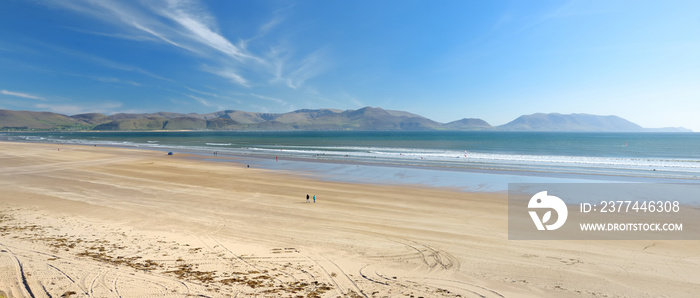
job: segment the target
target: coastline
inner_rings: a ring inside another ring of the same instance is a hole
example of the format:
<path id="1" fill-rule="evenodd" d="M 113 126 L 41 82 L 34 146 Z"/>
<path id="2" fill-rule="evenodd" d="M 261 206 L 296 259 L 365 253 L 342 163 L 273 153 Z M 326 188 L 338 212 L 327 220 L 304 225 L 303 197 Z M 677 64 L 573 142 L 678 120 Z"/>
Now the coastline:
<path id="1" fill-rule="evenodd" d="M 58 133 L 14 134 L 0 135 L 0 139 L 27 142 L 108 146 L 159 150 L 200 154 L 204 156 L 217 152 L 222 156 L 273 158 L 277 156 L 284 160 L 370 166 L 436 170 L 447 172 L 469 172 L 524 177 L 543 177 L 585 180 L 612 180 L 622 182 L 657 182 L 700 181 L 698 162 L 700 158 L 692 149 L 700 145 L 700 138 L 674 135 L 607 133 L 527 133 L 505 132 L 496 133 L 456 132 L 425 133 L 421 132 L 406 132 L 398 134 L 386 132 L 156 132 L 71 133 Z M 586 143 L 583 147 L 573 144 Z"/>
<path id="2" fill-rule="evenodd" d="M 242 164 L 206 161 L 200 157 L 183 154 L 168 156 L 162 151 L 52 144 L 0 142 L 0 184 L 3 190 L 0 206 L 0 267 L 0 291 L 24 297 L 29 289 L 34 296 L 57 296 L 73 290 L 78 296 L 130 296 L 243 295 L 322 296 L 385 296 L 468 297 L 478 295 L 489 297 L 553 296 L 572 297 L 605 295 L 626 297 L 649 296 L 690 297 L 700 284 L 692 278 L 700 274 L 696 250 L 699 241 L 507 241 L 507 196 L 502 193 L 467 192 L 446 188 L 325 181 L 284 171 L 246 167 Z M 318 195 L 318 203 L 305 203 L 305 194 Z"/>
<path id="3" fill-rule="evenodd" d="M 510 183 L 636 183 L 694 183 L 698 181 L 697 153 L 686 150 L 669 150 L 665 148 L 689 148 L 698 140 L 686 138 L 648 142 L 653 139 L 632 134 L 514 134 L 519 141 L 511 142 L 500 134 L 447 133 L 420 135 L 408 132 L 397 135 L 385 132 L 371 133 L 352 132 L 346 133 L 301 132 L 293 133 L 267 132 L 167 132 L 112 132 L 117 135 L 94 133 L 67 133 L 23 135 L 14 134 L 0 135 L 0 140 L 54 144 L 70 144 L 151 150 L 190 154 L 199 159 L 224 162 L 228 159 L 275 171 L 285 171 L 295 175 L 304 175 L 327 181 L 392 185 L 411 185 L 425 187 L 443 187 L 470 192 L 506 192 Z M 597 148 L 597 153 L 571 147 L 571 139 L 580 137 L 589 140 L 591 148 Z M 486 138 L 488 143 L 477 146 L 477 136 Z M 631 142 L 630 149 L 623 140 Z"/>
<path id="4" fill-rule="evenodd" d="M 391 164 L 315 159 L 307 159 L 290 156 L 281 156 L 278 161 L 269 156 L 259 156 L 228 154 L 209 155 L 201 152 L 194 152 L 182 151 L 180 153 L 192 154 L 191 159 L 209 161 L 243 163 L 260 168 L 276 171 L 282 171 L 295 175 L 304 175 L 316 179 L 335 182 L 388 185 L 400 186 L 409 185 L 424 187 L 448 188 L 460 191 L 473 192 L 507 193 L 509 183 L 668 183 L 697 183 L 698 179 L 668 178 L 659 178 L 603 174 L 557 173 L 527 170 L 472 169 Z M 700 203 L 700 201 L 691 201 L 691 203 Z"/>

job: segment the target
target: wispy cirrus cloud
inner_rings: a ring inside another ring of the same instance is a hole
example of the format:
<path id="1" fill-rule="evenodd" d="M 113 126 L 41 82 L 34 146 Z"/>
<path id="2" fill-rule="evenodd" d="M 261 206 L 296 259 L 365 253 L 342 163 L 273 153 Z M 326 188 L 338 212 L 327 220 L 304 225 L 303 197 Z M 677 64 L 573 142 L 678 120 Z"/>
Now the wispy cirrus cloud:
<path id="1" fill-rule="evenodd" d="M 279 16 L 275 16 L 267 22 L 260 26 L 256 35 L 247 39 L 241 39 L 239 42 L 239 47 L 244 50 L 248 48 L 248 46 L 251 42 L 262 38 L 269 33 L 272 29 L 276 27 L 283 22 L 283 18 Z"/>
<path id="2" fill-rule="evenodd" d="M 207 92 L 195 89 L 185 86 L 185 88 L 192 92 L 198 93 L 199 94 L 208 96 L 213 97 L 219 98 L 220 96 L 217 94 L 211 92 Z"/>
<path id="3" fill-rule="evenodd" d="M 250 93 L 250 96 L 268 101 L 275 103 L 279 106 L 284 107 L 288 109 L 294 110 L 296 109 L 294 105 L 282 99 L 253 93 Z"/>
<path id="4" fill-rule="evenodd" d="M 133 5 L 123 2 L 108 0 L 99 1 L 79 0 L 65 0 L 47 3 L 47 5 L 70 10 L 113 25 L 117 28 L 130 34 L 130 39 L 136 40 L 148 37 L 154 37 L 158 40 L 181 48 L 192 52 L 199 53 L 194 48 L 173 39 L 183 34 L 166 24 L 154 16 L 153 12 L 148 10 L 141 6 Z M 146 39 L 151 41 L 154 39 Z"/>
<path id="5" fill-rule="evenodd" d="M 68 27 L 67 29 L 71 30 L 75 32 L 98 36 L 113 38 L 142 42 L 146 41 L 151 42 L 157 42 L 160 40 L 152 36 L 137 34 L 115 33 L 110 33 L 97 31 L 87 30 L 80 28 L 74 28 Z"/>
<path id="6" fill-rule="evenodd" d="M 0 94 L 8 95 L 18 97 L 30 99 L 43 100 L 45 100 L 45 98 L 39 96 L 28 94 L 29 93 L 16 92 L 5 90 L 0 90 Z"/>
<path id="7" fill-rule="evenodd" d="M 91 76 L 84 76 L 84 77 L 101 82 L 109 83 L 128 84 L 126 85 L 137 86 L 141 86 L 141 84 L 130 80 L 125 80 L 113 77 L 109 77 Z"/>
<path id="8" fill-rule="evenodd" d="M 58 71 L 50 69 L 43 67 L 38 67 L 33 65 L 25 64 L 18 64 L 23 67 L 32 71 L 49 74 L 64 76 L 68 76 L 88 79 L 101 82 L 108 83 L 113 83 L 129 85 L 134 86 L 142 86 L 142 84 L 132 80 L 120 78 L 109 76 L 100 76 L 96 75 L 73 73 L 75 72 Z"/>
<path id="9" fill-rule="evenodd" d="M 67 0 L 51 3 L 51 5 L 63 8 L 113 24 L 118 28 L 132 33 L 150 36 L 168 44 L 202 55 L 206 56 L 206 49 L 212 49 L 240 61 L 247 59 L 262 61 L 253 55 L 243 51 L 217 32 L 215 18 L 197 1 L 178 0 L 156 1 L 143 2 L 146 5 L 135 5 L 122 2 L 107 0 L 98 1 L 76 0 Z M 129 38 L 135 40 L 146 39 L 142 36 L 133 35 Z"/>
<path id="10" fill-rule="evenodd" d="M 274 102 L 281 104 L 288 105 L 288 103 L 282 99 L 265 96 L 257 94 L 251 93 L 250 95 L 255 97 L 258 98 Z"/>
<path id="11" fill-rule="evenodd" d="M 249 59 L 261 61 L 260 59 L 248 53 L 245 53 L 227 39 L 215 31 L 215 19 L 202 7 L 198 3 L 193 1 L 173 0 L 169 0 L 165 8 L 158 6 L 153 9 L 156 13 L 171 20 L 179 25 L 186 30 L 187 37 L 201 44 L 209 47 L 240 61 L 245 59 Z"/>
<path id="12" fill-rule="evenodd" d="M 128 64 L 111 60 L 88 53 L 63 47 L 37 42 L 36 44 L 49 49 L 55 53 L 60 53 L 78 58 L 100 66 L 117 70 L 137 73 L 164 81 L 172 82 L 174 80 L 153 73 L 142 68 Z M 49 72 L 55 72 L 54 70 Z"/>
<path id="13" fill-rule="evenodd" d="M 216 68 L 205 65 L 199 68 L 206 72 L 208 72 L 220 76 L 229 80 L 232 82 L 244 87 L 248 88 L 252 87 L 251 86 L 250 82 L 242 76 L 235 70 L 231 68 Z"/>
<path id="14" fill-rule="evenodd" d="M 65 0 L 48 3 L 48 6 L 61 8 L 94 18 L 114 26 L 120 32 L 84 32 L 88 34 L 99 35 L 132 40 L 136 42 L 159 42 L 180 48 L 211 64 L 225 65 L 216 71 L 208 68 L 199 69 L 219 76 L 243 87 L 259 86 L 270 82 L 279 83 L 292 89 L 297 89 L 310 79 L 323 73 L 328 67 L 326 51 L 321 50 L 305 55 L 286 55 L 292 52 L 290 45 L 280 46 L 281 41 L 265 37 L 272 31 L 279 27 L 286 19 L 277 12 L 265 22 L 260 25 L 252 37 L 246 38 L 242 36 L 233 37 L 240 42 L 236 45 L 220 32 L 216 19 L 203 4 L 195 0 L 164 0 L 133 3 L 109 0 L 94 1 L 86 0 Z M 277 48 L 282 55 L 275 54 L 271 57 L 262 52 L 256 53 L 249 49 L 250 43 L 256 43 L 256 49 Z M 97 62 L 113 68 L 120 66 L 93 59 Z M 147 74 L 151 73 L 136 67 L 130 70 Z"/>
<path id="15" fill-rule="evenodd" d="M 193 99 L 197 102 L 206 107 L 214 107 L 218 110 L 223 110 L 224 108 L 223 106 L 211 103 L 210 101 L 199 96 L 190 95 L 186 95 L 189 97 Z"/>
<path id="16" fill-rule="evenodd" d="M 329 66 L 329 65 L 324 62 L 326 53 L 326 50 L 318 50 L 305 57 L 296 67 L 285 76 L 286 85 L 290 88 L 296 89 L 303 85 L 308 80 L 324 72 Z"/>
<path id="17" fill-rule="evenodd" d="M 205 106 L 210 107 L 214 106 L 215 105 L 211 104 L 206 100 L 200 97 L 195 96 L 191 95 L 189 95 L 187 96 L 193 99 L 199 103 Z"/>
<path id="18" fill-rule="evenodd" d="M 358 98 L 345 92 L 343 94 L 347 99 L 349 101 L 359 108 L 367 106 Z"/>
<path id="19" fill-rule="evenodd" d="M 185 88 L 192 92 L 202 95 L 219 99 L 236 102 L 236 103 L 240 104 L 242 103 L 240 100 L 226 96 L 223 96 L 215 93 L 203 91 L 195 89 L 185 86 Z"/>
<path id="20" fill-rule="evenodd" d="M 105 67 L 123 71 L 139 73 L 147 76 L 161 80 L 168 81 L 172 81 L 172 80 L 143 69 L 142 68 L 114 61 L 104 58 L 96 56 L 83 53 L 76 53 L 74 54 L 84 59 L 89 60 L 95 63 Z"/>

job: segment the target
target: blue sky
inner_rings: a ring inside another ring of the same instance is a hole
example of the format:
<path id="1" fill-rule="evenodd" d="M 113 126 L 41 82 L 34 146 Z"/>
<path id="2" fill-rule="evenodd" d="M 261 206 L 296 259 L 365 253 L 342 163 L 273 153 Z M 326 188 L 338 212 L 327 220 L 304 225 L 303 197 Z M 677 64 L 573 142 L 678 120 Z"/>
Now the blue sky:
<path id="1" fill-rule="evenodd" d="M 187 0 L 147 1 L 69 0 L 46 1 L 0 0 L 0 109 L 52 111 L 71 115 L 88 112 L 209 112 L 230 109 L 258 112 L 285 112 L 305 108 L 355 109 L 370 106 L 413 112 L 443 123 L 464 118 L 481 118 L 497 126 L 524 114 L 547 112 L 617 115 L 647 127 L 683 126 L 700 132 L 700 1 L 242 1 L 191 1 Z"/>

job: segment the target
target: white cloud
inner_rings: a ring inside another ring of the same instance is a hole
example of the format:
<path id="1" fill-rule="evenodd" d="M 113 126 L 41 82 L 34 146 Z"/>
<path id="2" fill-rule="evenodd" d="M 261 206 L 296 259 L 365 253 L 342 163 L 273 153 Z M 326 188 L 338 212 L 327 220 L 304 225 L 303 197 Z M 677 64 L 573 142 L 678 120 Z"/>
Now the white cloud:
<path id="1" fill-rule="evenodd" d="M 200 97 L 195 96 L 191 95 L 189 95 L 187 96 L 195 100 L 201 104 L 205 106 L 210 107 L 214 106 L 215 105 L 211 104 L 206 100 Z"/>
<path id="2" fill-rule="evenodd" d="M 363 107 L 367 106 L 358 99 L 354 97 L 350 96 L 349 95 L 349 100 L 358 107 Z"/>
<path id="3" fill-rule="evenodd" d="M 218 94 L 207 92 L 202 91 L 194 89 L 189 87 L 184 87 L 190 91 L 203 95 L 219 98 L 221 97 Z"/>
<path id="4" fill-rule="evenodd" d="M 141 39 L 149 41 L 153 41 L 152 37 L 164 42 L 195 53 L 201 53 L 190 45 L 186 45 L 182 42 L 175 41 L 172 39 L 179 39 L 183 34 L 155 17 L 153 11 L 146 10 L 142 7 L 127 4 L 126 2 L 122 2 L 106 0 L 99 1 L 79 0 L 65 0 L 45 3 L 50 6 L 55 6 L 70 10 L 96 19 L 100 21 L 112 24 L 128 34 L 118 33 L 118 35 L 131 36 L 132 41 Z"/>
<path id="5" fill-rule="evenodd" d="M 244 50 L 246 50 L 251 42 L 257 40 L 261 39 L 281 23 L 283 22 L 283 17 L 275 16 L 269 21 L 260 26 L 256 35 L 250 38 L 246 39 L 241 39 L 239 42 L 239 47 Z"/>
<path id="6" fill-rule="evenodd" d="M 227 78 L 234 82 L 239 84 L 245 87 L 250 87 L 250 85 L 247 80 L 238 74 L 231 70 L 223 70 L 219 72 L 216 73 L 223 77 Z"/>
<path id="7" fill-rule="evenodd" d="M 304 84 L 305 81 L 318 75 L 325 71 L 329 65 L 324 61 L 325 51 L 319 50 L 307 56 L 300 64 L 296 69 L 287 75 L 286 82 L 287 86 L 293 89 L 296 89 Z"/>
<path id="8" fill-rule="evenodd" d="M 76 32 L 97 36 L 100 36 L 114 38 L 129 40 L 136 41 L 142 41 L 157 42 L 160 40 L 151 36 L 136 34 L 114 33 L 110 33 L 86 30 L 79 28 L 67 28 Z"/>
<path id="9" fill-rule="evenodd" d="M 259 30 L 260 34 L 266 34 L 279 24 L 284 20 L 280 17 L 276 16 L 266 23 L 261 26 L 260 26 Z"/>
<path id="10" fill-rule="evenodd" d="M 238 60 L 249 59 L 260 60 L 257 57 L 244 53 L 227 39 L 214 31 L 212 26 L 214 18 L 210 15 L 202 8 L 190 1 L 168 0 L 168 7 L 163 9 L 156 8 L 155 12 L 176 22 L 190 33 L 189 37 L 204 45 L 208 46 Z"/>
<path id="11" fill-rule="evenodd" d="M 224 65 L 219 70 L 199 69 L 217 75 L 238 85 L 249 88 L 267 83 L 282 84 L 292 89 L 297 89 L 310 79 L 323 73 L 329 66 L 326 50 L 318 50 L 309 54 L 292 54 L 294 47 L 289 45 L 279 46 L 279 42 L 285 38 L 267 39 L 268 34 L 281 26 L 285 19 L 278 10 L 268 19 L 259 25 L 253 36 L 247 39 L 242 35 L 235 38 L 240 42 L 236 45 L 220 32 L 215 16 L 199 1 L 191 0 L 160 0 L 137 2 L 127 2 L 108 0 L 93 1 L 89 0 L 65 0 L 47 3 L 46 5 L 65 9 L 94 18 L 114 26 L 117 32 L 84 32 L 94 34 L 147 42 L 157 41 L 183 49 L 199 58 L 207 59 L 206 63 L 212 65 Z M 107 67 L 136 72 L 160 79 L 167 79 L 139 68 L 89 55 L 86 58 Z M 277 49 L 269 55 L 249 51 L 248 46 L 255 39 L 256 49 Z"/>
<path id="12" fill-rule="evenodd" d="M 199 52 L 191 48 L 178 43 L 169 39 L 162 34 L 144 26 L 138 23 L 132 23 L 132 27 L 133 26 L 138 29 L 148 33 L 170 44 L 193 52 Z"/>
<path id="13" fill-rule="evenodd" d="M 208 13 L 205 8 L 196 1 L 173 0 L 144 2 L 146 6 L 130 5 L 123 2 L 105 0 L 96 1 L 65 0 L 51 4 L 67 9 L 107 22 L 114 24 L 122 29 L 145 33 L 169 44 L 203 55 L 204 51 L 197 48 L 202 46 L 213 49 L 238 60 L 250 59 L 262 62 L 259 58 L 243 51 L 217 32 L 215 18 Z M 138 37 L 132 37 L 135 41 Z"/>
<path id="14" fill-rule="evenodd" d="M 194 92 L 203 95 L 220 99 L 232 101 L 237 103 L 239 104 L 243 103 L 241 101 L 237 99 L 219 95 L 219 94 L 208 92 L 203 91 L 195 89 L 185 86 L 185 88 L 192 92 Z"/>
<path id="15" fill-rule="evenodd" d="M 108 83 L 112 83 L 125 84 L 133 86 L 141 86 L 141 84 L 133 81 L 120 79 L 119 78 L 111 77 L 88 76 L 87 76 L 80 76 L 102 82 Z"/>
<path id="16" fill-rule="evenodd" d="M 344 99 L 355 105 L 355 106 L 359 108 L 367 106 L 367 105 L 363 103 L 360 99 L 355 96 L 354 96 L 343 90 L 344 91 L 340 91 L 338 96 L 336 97 L 340 100 Z M 345 105 L 347 104 L 344 100 L 341 105 Z"/>
<path id="17" fill-rule="evenodd" d="M 285 67 L 286 61 L 290 59 L 290 55 L 286 47 L 280 46 L 274 46 L 269 48 L 267 55 L 266 55 L 269 59 L 268 67 L 270 72 L 273 76 L 272 82 L 284 82 L 283 74 Z"/>
<path id="18" fill-rule="evenodd" d="M 285 101 L 281 99 L 265 96 L 252 93 L 250 95 L 258 98 L 274 102 L 285 105 L 287 105 L 289 104 Z"/>
<path id="19" fill-rule="evenodd" d="M 43 98 L 38 96 L 25 93 L 15 92 L 10 91 L 6 90 L 1 90 L 0 93 L 1 94 L 19 97 L 31 99 L 44 100 L 46 100 Z"/>
<path id="20" fill-rule="evenodd" d="M 244 87 L 249 88 L 251 87 L 250 83 L 245 78 L 240 75 L 234 70 L 230 68 L 217 69 L 205 65 L 201 67 L 201 70 L 214 74 L 218 75 Z"/>
<path id="21" fill-rule="evenodd" d="M 271 82 L 276 83 L 280 82 L 292 89 L 297 89 L 303 85 L 306 81 L 321 74 L 331 67 L 332 63 L 328 57 L 327 50 L 321 49 L 307 55 L 302 60 L 297 60 L 291 52 L 288 47 L 282 46 L 276 46 L 270 48 L 266 56 L 271 60 L 268 64 L 269 72 L 273 74 L 273 78 Z"/>
<path id="22" fill-rule="evenodd" d="M 53 45 L 37 43 L 53 51 L 80 58 L 104 67 L 123 71 L 139 73 L 156 79 L 173 82 L 173 80 L 166 78 L 143 69 L 142 68 L 119 62 L 80 51 L 70 49 Z M 65 74 L 76 76 L 82 76 L 84 75 L 73 74 L 62 72 Z M 49 71 L 53 72 L 59 73 L 55 71 Z"/>
<path id="23" fill-rule="evenodd" d="M 75 55 L 94 62 L 105 67 L 111 68 L 124 71 L 133 72 L 139 73 L 147 76 L 161 80 L 168 81 L 172 81 L 172 80 L 152 73 L 141 68 L 122 63 L 116 62 L 111 60 L 96 56 L 83 53 L 75 53 Z"/>
<path id="24" fill-rule="evenodd" d="M 296 107 L 292 104 L 287 101 L 278 98 L 261 95 L 253 93 L 250 93 L 250 96 L 272 102 L 277 104 L 276 108 L 277 107 L 283 107 L 287 110 L 296 110 Z"/>

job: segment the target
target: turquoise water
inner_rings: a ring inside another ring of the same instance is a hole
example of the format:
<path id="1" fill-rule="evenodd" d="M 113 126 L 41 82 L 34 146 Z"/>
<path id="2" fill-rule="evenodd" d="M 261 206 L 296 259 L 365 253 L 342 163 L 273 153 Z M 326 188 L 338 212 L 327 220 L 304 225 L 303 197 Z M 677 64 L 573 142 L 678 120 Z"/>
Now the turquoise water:
<path id="1" fill-rule="evenodd" d="M 375 172 L 382 173 L 372 181 L 385 177 L 389 180 L 401 180 L 408 176 L 422 176 L 417 170 L 423 170 L 422 173 L 449 172 L 441 177 L 465 175 L 464 179 L 492 181 L 489 175 L 518 176 L 516 182 L 523 182 L 524 177 L 535 177 L 553 179 L 609 179 L 613 177 L 648 179 L 668 179 L 691 182 L 700 179 L 700 133 L 584 133 L 520 132 L 41 132 L 1 133 L 0 139 L 13 141 L 117 146 L 212 155 L 245 157 L 263 167 L 279 167 L 279 161 L 269 162 L 276 158 L 282 159 L 291 170 L 302 170 L 310 173 L 337 172 L 339 176 L 370 176 L 366 170 L 353 174 L 353 166 L 372 166 Z M 439 178 L 429 178 L 423 184 L 439 184 Z M 392 172 L 385 169 L 400 168 Z"/>

